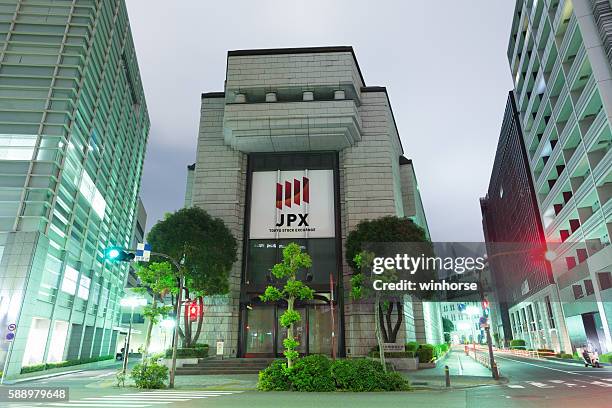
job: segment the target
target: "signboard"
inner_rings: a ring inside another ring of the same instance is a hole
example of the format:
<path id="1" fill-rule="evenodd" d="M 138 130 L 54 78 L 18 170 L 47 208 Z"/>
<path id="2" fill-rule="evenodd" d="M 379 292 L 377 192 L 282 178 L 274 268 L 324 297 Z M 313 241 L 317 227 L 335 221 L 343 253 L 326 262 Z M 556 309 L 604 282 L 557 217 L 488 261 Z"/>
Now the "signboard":
<path id="1" fill-rule="evenodd" d="M 139 261 L 148 262 L 150 259 L 151 252 L 152 248 L 150 244 L 146 243 L 138 243 L 135 255 L 135 261 Z"/>
<path id="2" fill-rule="evenodd" d="M 270 171 L 254 172 L 252 176 L 251 197 L 250 239 L 303 238 L 330 238 L 335 236 L 334 195 L 333 170 L 293 170 L 291 171 Z"/>
<path id="3" fill-rule="evenodd" d="M 217 341 L 216 344 L 216 355 L 221 355 L 221 357 L 224 353 L 224 342 L 222 341 Z"/>
<path id="4" fill-rule="evenodd" d="M 9 324 L 7 328 L 8 329 L 8 333 L 5 336 L 5 341 L 8 342 L 12 342 L 14 339 L 15 338 L 16 324 L 12 323 L 14 324 Z"/>
<path id="5" fill-rule="evenodd" d="M 405 350 L 405 345 L 401 344 L 391 343 L 383 343 L 383 350 L 385 353 L 388 352 L 404 352 Z"/>

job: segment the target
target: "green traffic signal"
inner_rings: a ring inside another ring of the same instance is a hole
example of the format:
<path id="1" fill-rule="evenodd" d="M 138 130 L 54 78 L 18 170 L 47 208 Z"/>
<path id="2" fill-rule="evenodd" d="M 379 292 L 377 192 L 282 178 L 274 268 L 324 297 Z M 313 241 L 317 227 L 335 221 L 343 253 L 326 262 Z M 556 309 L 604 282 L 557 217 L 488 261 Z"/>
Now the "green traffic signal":
<path id="1" fill-rule="evenodd" d="M 120 248 L 114 247 L 110 247 L 105 250 L 105 258 L 110 261 L 119 262 L 129 262 L 133 260 L 135 256 L 133 253 L 126 252 L 126 251 Z"/>

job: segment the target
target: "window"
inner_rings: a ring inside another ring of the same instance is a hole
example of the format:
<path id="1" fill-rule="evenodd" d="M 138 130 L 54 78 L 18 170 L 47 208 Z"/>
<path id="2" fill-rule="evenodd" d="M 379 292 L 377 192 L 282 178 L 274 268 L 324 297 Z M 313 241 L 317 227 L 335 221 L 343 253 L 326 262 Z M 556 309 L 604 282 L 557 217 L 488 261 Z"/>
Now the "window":
<path id="1" fill-rule="evenodd" d="M 582 288 L 582 285 L 578 284 L 577 284 L 572 285 L 572 286 L 574 297 L 575 299 L 579 299 L 583 297 L 584 296 Z"/>
<path id="2" fill-rule="evenodd" d="M 546 309 L 550 325 L 551 328 L 555 328 L 555 322 L 552 309 L 551 301 L 549 296 L 547 296 L 545 297 L 546 305 Z"/>
<path id="3" fill-rule="evenodd" d="M 594 288 L 592 280 L 588 279 L 585 279 L 584 282 L 586 293 L 587 296 L 593 294 L 594 292 Z"/>
<path id="4" fill-rule="evenodd" d="M 78 276 L 79 275 L 78 271 L 71 267 L 67 265 L 64 273 L 64 277 L 62 283 L 61 290 L 71 295 L 75 295 L 76 291 Z"/>
<path id="5" fill-rule="evenodd" d="M 91 279 L 85 276 L 81 276 L 78 292 L 78 297 L 84 300 L 88 300 L 91 281 Z"/>
<path id="6" fill-rule="evenodd" d="M 612 280 L 611 273 L 609 272 L 601 272 L 597 274 L 598 276 L 599 284 L 601 292 L 602 291 L 608 289 L 612 287 Z"/>

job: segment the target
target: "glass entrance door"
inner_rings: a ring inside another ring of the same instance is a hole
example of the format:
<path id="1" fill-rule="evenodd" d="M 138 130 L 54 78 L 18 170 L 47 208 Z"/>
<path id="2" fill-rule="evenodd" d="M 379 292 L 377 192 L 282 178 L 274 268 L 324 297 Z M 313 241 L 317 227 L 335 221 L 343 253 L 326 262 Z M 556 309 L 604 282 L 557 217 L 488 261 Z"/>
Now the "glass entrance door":
<path id="1" fill-rule="evenodd" d="M 257 306 L 247 310 L 247 320 L 245 330 L 246 346 L 246 355 L 254 354 L 259 355 L 274 355 L 274 338 L 273 334 L 275 329 L 275 312 L 273 306 Z"/>
<path id="2" fill-rule="evenodd" d="M 278 319 L 285 312 L 286 308 L 282 306 L 255 304 L 245 308 L 246 316 L 244 329 L 244 357 L 282 357 L 284 349 L 283 341 L 287 336 L 287 328 L 280 326 Z M 332 349 L 332 323 L 331 308 L 329 303 L 319 301 L 320 303 L 299 306 L 295 309 L 300 313 L 301 319 L 294 327 L 294 337 L 299 343 L 297 350 L 301 355 L 310 354 L 322 354 L 331 355 Z"/>

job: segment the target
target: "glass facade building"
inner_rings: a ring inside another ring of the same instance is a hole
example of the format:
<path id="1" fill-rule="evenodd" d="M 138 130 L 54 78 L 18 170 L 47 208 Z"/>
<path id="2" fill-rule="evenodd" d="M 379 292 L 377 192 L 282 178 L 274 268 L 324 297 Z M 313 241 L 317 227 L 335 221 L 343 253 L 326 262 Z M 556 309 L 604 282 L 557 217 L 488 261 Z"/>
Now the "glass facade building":
<path id="1" fill-rule="evenodd" d="M 17 323 L 16 339 L 13 344 L 7 376 L 18 374 L 21 366 L 114 354 L 120 313 L 119 300 L 123 292 L 128 273 L 128 266 L 104 261 L 104 248 L 112 245 L 129 246 L 135 219 L 143 162 L 150 124 L 124 0 L 43 0 L 35 1 L 0 1 L 0 326 Z M 8 343 L 0 345 L 0 365 L 7 357 Z"/>

